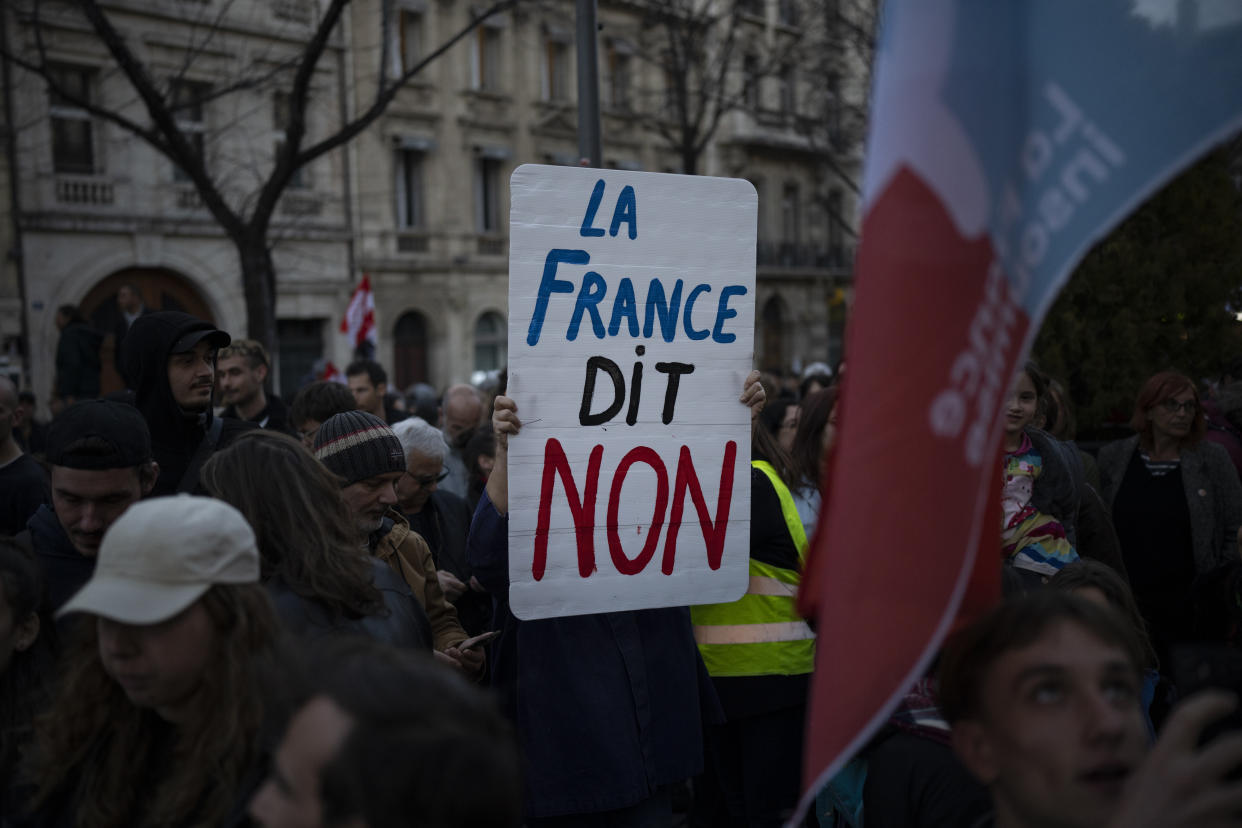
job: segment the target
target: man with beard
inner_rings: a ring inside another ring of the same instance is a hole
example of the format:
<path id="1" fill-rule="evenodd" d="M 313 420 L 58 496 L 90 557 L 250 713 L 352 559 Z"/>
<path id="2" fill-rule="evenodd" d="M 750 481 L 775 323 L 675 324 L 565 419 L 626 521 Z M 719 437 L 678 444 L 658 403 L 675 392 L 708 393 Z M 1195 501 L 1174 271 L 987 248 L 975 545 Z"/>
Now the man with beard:
<path id="1" fill-rule="evenodd" d="M 153 459 L 148 427 L 136 408 L 122 403 L 97 399 L 72 405 L 49 426 L 46 457 L 51 469 L 52 506 L 43 505 L 30 519 L 19 541 L 33 549 L 47 584 L 50 609 L 57 610 L 91 578 L 104 533 L 127 509 L 151 491 L 161 471 Z"/>
<path id="2" fill-rule="evenodd" d="M 268 355 L 260 342 L 250 339 L 234 340 L 218 353 L 216 363 L 217 386 L 226 408 L 221 412 L 221 417 L 252 422 L 261 428 L 277 431 L 295 436 L 288 422 L 288 409 L 277 395 L 267 393 L 265 387 L 270 367 Z"/>
<path id="3" fill-rule="evenodd" d="M 410 529 L 408 522 L 397 508 L 396 482 L 406 473 L 405 453 L 393 430 L 378 417 L 363 411 L 349 411 L 332 416 L 319 427 L 314 442 L 314 456 L 341 480 L 341 494 L 356 523 L 359 544 L 366 547 L 368 553 L 383 560 L 400 574 L 422 606 L 431 625 L 434 649 L 475 679 L 482 676 L 485 657 L 480 649 L 461 650 L 458 646 L 468 637 L 440 586 L 432 553 L 425 540 Z"/>
<path id="4" fill-rule="evenodd" d="M 442 489 L 463 498 L 467 497 L 469 478 L 462 456 L 462 451 L 481 420 L 483 409 L 482 399 L 477 389 L 469 385 L 457 385 L 449 388 L 445 393 L 441 408 L 441 430 L 451 449 L 444 465 L 449 474 L 441 484 Z"/>
<path id="5" fill-rule="evenodd" d="M 152 494 L 156 496 L 198 490 L 198 471 L 213 452 L 228 445 L 239 434 L 256 426 L 251 422 L 213 417 L 213 397 L 216 352 L 230 343 L 230 336 L 207 322 L 181 312 L 159 312 L 140 317 L 132 326 L 122 345 L 121 361 L 124 379 L 135 395 L 134 404 L 149 426 L 154 457 L 162 470 Z"/>

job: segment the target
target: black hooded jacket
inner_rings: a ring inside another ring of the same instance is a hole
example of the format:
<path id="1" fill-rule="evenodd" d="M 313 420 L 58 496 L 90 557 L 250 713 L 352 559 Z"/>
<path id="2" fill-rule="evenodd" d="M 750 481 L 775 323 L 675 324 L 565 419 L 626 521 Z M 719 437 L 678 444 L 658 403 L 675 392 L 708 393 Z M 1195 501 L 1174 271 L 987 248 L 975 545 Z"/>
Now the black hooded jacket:
<path id="1" fill-rule="evenodd" d="M 84 555 L 77 551 L 51 507 L 45 504 L 28 521 L 26 531 L 18 535 L 18 541 L 32 549 L 46 584 L 46 592 L 50 611 L 59 610 L 90 578 L 96 566 L 96 558 Z M 65 623 L 61 619 L 56 626 L 63 631 Z"/>
<path id="2" fill-rule="evenodd" d="M 182 479 L 211 425 L 213 417 L 211 405 L 201 414 L 186 413 L 175 401 L 168 379 L 168 366 L 172 348 L 184 336 L 194 331 L 215 329 L 214 325 L 184 313 L 167 311 L 148 314 L 135 321 L 122 344 L 121 367 L 124 380 L 134 394 L 134 404 L 142 414 L 151 432 L 153 455 L 161 469 L 151 497 L 199 489 L 196 480 L 182 486 Z M 239 434 L 255 427 L 253 423 L 231 419 L 221 421 L 223 425 L 215 449 L 224 448 Z"/>

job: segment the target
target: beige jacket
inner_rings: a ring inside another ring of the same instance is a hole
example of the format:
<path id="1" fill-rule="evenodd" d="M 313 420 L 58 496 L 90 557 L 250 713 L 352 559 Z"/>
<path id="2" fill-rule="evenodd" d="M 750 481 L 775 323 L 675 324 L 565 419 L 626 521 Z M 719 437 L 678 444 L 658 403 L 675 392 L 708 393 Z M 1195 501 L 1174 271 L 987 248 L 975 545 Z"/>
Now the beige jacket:
<path id="1" fill-rule="evenodd" d="M 468 636 L 459 623 L 456 610 L 445 597 L 439 583 L 432 553 L 426 541 L 418 534 L 411 530 L 405 516 L 391 508 L 385 517 L 392 522 L 392 528 L 375 543 L 372 554 L 384 561 L 401 576 L 423 608 L 431 626 L 434 649 L 443 651 L 465 640 Z"/>

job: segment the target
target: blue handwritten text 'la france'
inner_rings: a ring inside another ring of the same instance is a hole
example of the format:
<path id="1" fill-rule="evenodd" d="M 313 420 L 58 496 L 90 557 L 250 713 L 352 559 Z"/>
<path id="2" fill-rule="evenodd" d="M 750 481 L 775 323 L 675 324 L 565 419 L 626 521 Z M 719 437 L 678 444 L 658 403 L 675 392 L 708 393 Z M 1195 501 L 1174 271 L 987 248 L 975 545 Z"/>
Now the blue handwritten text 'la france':
<path id="1" fill-rule="evenodd" d="M 639 304 L 632 279 L 620 278 L 611 294 L 611 307 L 606 327 L 602 308 L 610 294 L 608 281 L 596 271 L 586 270 L 579 283 L 556 277 L 561 265 L 587 266 L 591 257 L 586 250 L 556 248 L 547 254 L 534 310 L 528 332 L 527 343 L 531 346 L 538 344 L 549 304 L 554 294 L 577 294 L 565 338 L 571 342 L 577 339 L 584 317 L 588 317 L 592 331 L 598 339 L 617 336 L 624 324 L 630 337 L 637 338 L 640 334 Z M 724 324 L 738 313 L 727 305 L 732 297 L 746 295 L 747 287 L 740 285 L 723 286 L 718 296 L 714 326 L 710 329 L 693 327 L 692 312 L 701 295 L 712 292 L 712 286 L 705 283 L 695 285 L 686 292 L 683 280 L 677 278 L 670 291 L 660 279 L 651 279 L 641 306 L 645 308 L 641 325 L 642 338 L 652 338 L 658 321 L 660 335 L 665 342 L 673 342 L 680 326 L 689 340 L 707 340 L 728 344 L 736 340 L 736 334 L 724 330 Z M 633 186 L 626 185 L 618 197 L 608 232 L 614 238 L 624 224 L 629 240 L 638 239 L 637 197 Z M 604 192 L 606 183 L 601 178 L 595 185 L 585 211 L 580 233 L 584 238 L 605 236 L 605 228 L 593 226 Z"/>

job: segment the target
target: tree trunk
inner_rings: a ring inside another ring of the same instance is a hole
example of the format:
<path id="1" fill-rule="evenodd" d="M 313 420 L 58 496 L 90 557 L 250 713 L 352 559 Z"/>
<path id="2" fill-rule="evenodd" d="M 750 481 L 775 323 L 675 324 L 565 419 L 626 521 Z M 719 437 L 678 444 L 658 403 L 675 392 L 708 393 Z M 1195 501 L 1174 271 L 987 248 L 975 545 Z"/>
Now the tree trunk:
<path id="1" fill-rule="evenodd" d="M 263 233 L 248 233 L 233 240 L 238 249 L 243 290 L 246 302 L 247 336 L 260 342 L 274 361 L 276 357 L 275 272 L 271 256 Z M 229 331 L 236 338 L 239 332 Z"/>
<path id="2" fill-rule="evenodd" d="M 682 172 L 687 175 L 698 175 L 698 162 L 700 153 L 693 148 L 692 142 L 687 142 L 683 143 L 681 154 L 682 164 Z"/>

